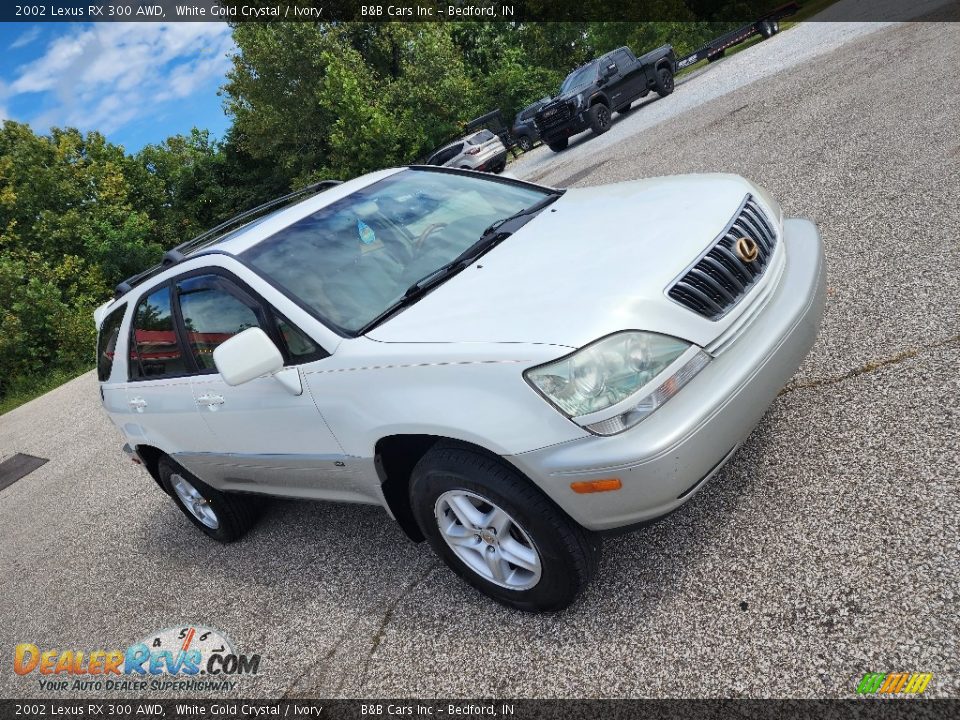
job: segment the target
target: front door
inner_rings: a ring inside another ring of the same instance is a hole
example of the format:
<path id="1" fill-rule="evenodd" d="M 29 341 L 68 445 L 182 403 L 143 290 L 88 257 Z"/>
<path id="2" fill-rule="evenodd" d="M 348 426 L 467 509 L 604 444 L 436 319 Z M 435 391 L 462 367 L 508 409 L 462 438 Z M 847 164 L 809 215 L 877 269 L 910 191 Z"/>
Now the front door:
<path id="1" fill-rule="evenodd" d="M 213 352 L 217 346 L 242 330 L 256 326 L 267 332 L 281 350 L 287 367 L 299 374 L 301 365 L 321 358 L 325 353 L 306 335 L 234 277 L 208 271 L 201 274 L 194 273 L 175 281 L 175 292 L 186 345 L 198 372 L 191 379 L 192 398 L 214 439 L 210 452 L 182 459 L 196 474 L 220 489 L 263 492 L 273 494 L 351 500 L 355 488 L 340 445 L 328 427 L 301 377 L 302 392 L 295 394 L 270 375 L 236 386 L 227 385 L 214 367 Z"/>

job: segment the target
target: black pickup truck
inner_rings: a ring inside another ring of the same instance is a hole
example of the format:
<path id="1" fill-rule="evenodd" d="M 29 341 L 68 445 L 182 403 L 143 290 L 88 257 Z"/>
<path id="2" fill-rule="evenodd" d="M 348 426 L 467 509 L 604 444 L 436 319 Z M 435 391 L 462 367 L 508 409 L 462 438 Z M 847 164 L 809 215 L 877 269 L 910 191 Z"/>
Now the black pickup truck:
<path id="1" fill-rule="evenodd" d="M 611 127 L 611 112 L 625 113 L 629 110 L 632 102 L 647 95 L 653 89 L 662 97 L 670 94 L 674 88 L 674 75 L 676 71 L 676 58 L 671 45 L 664 45 L 637 58 L 628 47 L 618 48 L 574 70 L 564 81 L 557 96 L 536 113 L 535 123 L 542 140 L 555 152 L 565 149 L 571 136 L 590 128 L 596 134 L 602 134 Z"/>

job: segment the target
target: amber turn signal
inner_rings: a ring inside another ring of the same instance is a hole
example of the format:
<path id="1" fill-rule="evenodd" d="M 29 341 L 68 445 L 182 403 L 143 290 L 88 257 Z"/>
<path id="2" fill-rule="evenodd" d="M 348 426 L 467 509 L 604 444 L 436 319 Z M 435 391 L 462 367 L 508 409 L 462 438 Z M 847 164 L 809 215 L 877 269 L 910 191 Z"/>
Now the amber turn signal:
<path id="1" fill-rule="evenodd" d="M 587 481 L 580 481 L 571 483 L 571 488 L 575 493 L 582 494 L 600 492 L 615 491 L 621 489 L 622 485 L 621 480 L 617 478 L 612 478 L 608 479 L 603 479 Z"/>

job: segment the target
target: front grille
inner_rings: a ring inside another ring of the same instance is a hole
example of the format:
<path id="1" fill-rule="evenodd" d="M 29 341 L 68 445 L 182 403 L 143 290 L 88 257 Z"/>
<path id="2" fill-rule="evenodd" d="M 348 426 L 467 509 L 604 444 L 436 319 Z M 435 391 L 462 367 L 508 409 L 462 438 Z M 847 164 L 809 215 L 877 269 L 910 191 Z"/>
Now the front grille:
<path id="1" fill-rule="evenodd" d="M 574 112 L 572 103 L 568 102 L 561 102 L 547 106 L 535 115 L 535 123 L 540 134 L 547 134 L 552 130 L 558 128 L 563 125 L 573 116 Z"/>
<path id="2" fill-rule="evenodd" d="M 772 260 L 777 240 L 777 236 L 773 224 L 749 194 L 728 227 L 703 255 L 670 286 L 667 293 L 670 298 L 693 311 L 712 320 L 718 320 L 739 303 L 761 277 Z M 738 256 L 737 248 L 738 240 L 747 238 L 755 243 L 757 250 L 756 258 L 750 263 Z"/>

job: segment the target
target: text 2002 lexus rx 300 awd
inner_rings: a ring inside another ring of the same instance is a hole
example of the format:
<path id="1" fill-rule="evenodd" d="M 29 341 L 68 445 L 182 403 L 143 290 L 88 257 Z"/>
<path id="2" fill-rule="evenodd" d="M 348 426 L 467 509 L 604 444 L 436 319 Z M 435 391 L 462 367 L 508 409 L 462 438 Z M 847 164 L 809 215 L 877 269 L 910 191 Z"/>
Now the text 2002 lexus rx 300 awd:
<path id="1" fill-rule="evenodd" d="M 380 504 L 415 541 L 425 539 L 456 574 L 495 599 L 525 610 L 557 609 L 569 604 L 596 571 L 600 534 L 665 515 L 691 498 L 735 451 L 803 360 L 814 340 L 823 308 L 825 270 L 821 240 L 811 221 L 782 218 L 781 206 L 762 189 L 735 175 L 669 177 L 565 191 L 460 170 L 413 167 L 381 171 L 340 184 L 322 183 L 237 219 L 229 231 L 222 226 L 166 254 L 162 264 L 118 286 L 117 298 L 97 310 L 99 371 L 104 407 L 126 439 L 126 448 L 198 528 L 216 540 L 233 541 L 251 527 L 258 505 L 254 494 Z"/>

